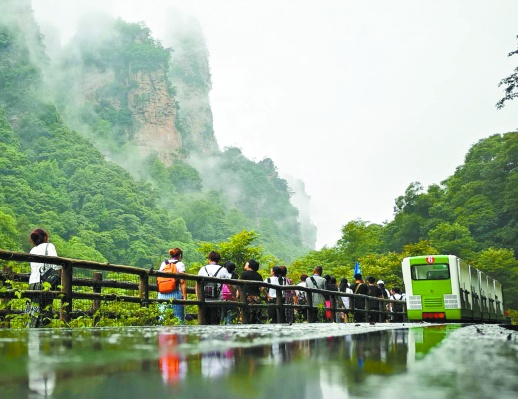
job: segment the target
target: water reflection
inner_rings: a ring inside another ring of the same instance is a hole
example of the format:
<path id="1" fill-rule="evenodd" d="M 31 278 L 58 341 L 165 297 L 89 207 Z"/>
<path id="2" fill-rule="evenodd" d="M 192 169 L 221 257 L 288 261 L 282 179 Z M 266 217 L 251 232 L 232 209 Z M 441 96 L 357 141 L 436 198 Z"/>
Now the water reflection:
<path id="1" fill-rule="evenodd" d="M 186 337 L 173 333 L 159 333 L 158 339 L 160 355 L 158 363 L 163 382 L 168 384 L 175 385 L 180 381 L 178 380 L 185 378 L 188 369 L 187 365 L 186 356 L 180 355 L 177 351 L 178 341 L 183 339 Z"/>
<path id="2" fill-rule="evenodd" d="M 27 363 L 28 388 L 31 395 L 35 397 L 41 396 L 45 397 L 49 396 L 53 393 L 56 381 L 55 371 L 51 368 L 46 366 L 43 357 L 40 337 L 37 331 L 32 330 L 28 332 L 28 357 L 29 359 Z"/>
<path id="3" fill-rule="evenodd" d="M 139 397 L 167 398 L 173 394 L 179 397 L 238 398 L 346 398 L 356 396 L 368 397 L 374 378 L 387 378 L 404 372 L 436 345 L 451 331 L 452 327 L 435 327 L 374 331 L 358 334 L 347 331 L 327 337 L 303 338 L 314 335 L 310 327 L 287 330 L 287 326 L 267 326 L 253 329 L 224 328 L 123 329 L 4 331 L 0 331 L 0 352 L 2 356 L 0 379 L 0 397 L 13 398 L 122 398 L 126 399 Z"/>

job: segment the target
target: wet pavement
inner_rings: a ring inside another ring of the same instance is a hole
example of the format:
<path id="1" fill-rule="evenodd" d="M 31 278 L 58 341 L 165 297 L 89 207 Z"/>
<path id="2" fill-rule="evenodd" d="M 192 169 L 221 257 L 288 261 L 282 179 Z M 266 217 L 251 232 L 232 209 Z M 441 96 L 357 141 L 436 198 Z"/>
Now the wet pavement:
<path id="1" fill-rule="evenodd" d="M 0 398 L 125 398 L 241 398 L 298 398 L 406 398 L 518 398 L 518 332 L 493 325 L 432 325 L 426 324 L 319 324 L 152 327 L 148 328 L 104 328 L 64 330 L 0 330 Z"/>

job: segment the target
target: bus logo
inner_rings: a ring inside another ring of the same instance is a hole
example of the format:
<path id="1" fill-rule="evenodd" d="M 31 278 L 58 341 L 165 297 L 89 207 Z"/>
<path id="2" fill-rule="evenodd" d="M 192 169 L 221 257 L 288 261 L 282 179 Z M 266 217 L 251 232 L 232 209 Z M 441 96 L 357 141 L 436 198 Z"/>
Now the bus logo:
<path id="1" fill-rule="evenodd" d="M 426 259 L 427 263 L 432 264 L 434 263 L 434 257 L 430 256 L 429 255 Z"/>

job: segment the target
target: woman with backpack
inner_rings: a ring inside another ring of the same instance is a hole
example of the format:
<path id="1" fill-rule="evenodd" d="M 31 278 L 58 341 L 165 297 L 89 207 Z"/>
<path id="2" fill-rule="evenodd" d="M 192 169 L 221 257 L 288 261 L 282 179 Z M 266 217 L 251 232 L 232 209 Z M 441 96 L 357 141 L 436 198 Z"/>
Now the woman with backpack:
<path id="1" fill-rule="evenodd" d="M 61 273 L 61 266 L 52 265 L 36 262 L 31 262 L 31 273 L 29 279 L 29 290 L 40 290 L 42 293 L 39 298 L 33 298 L 31 302 L 27 301 L 27 312 L 29 315 L 28 327 L 44 327 L 50 323 L 52 319 L 52 308 L 53 298 L 45 293 L 45 287 L 42 281 L 43 274 L 49 269 L 54 269 Z M 49 235 L 44 229 L 38 228 L 32 231 L 30 235 L 30 241 L 33 247 L 30 251 L 31 254 L 37 255 L 58 256 L 54 244 L 49 242 Z"/>
<path id="2" fill-rule="evenodd" d="M 182 261 L 183 257 L 183 251 L 179 248 L 169 249 L 170 258 L 162 263 L 159 270 L 164 272 L 173 273 L 185 273 L 185 265 Z M 187 289 L 185 280 L 181 279 L 167 279 L 170 280 L 174 280 L 172 286 L 172 290 L 167 290 L 161 293 L 160 283 L 159 279 L 157 279 L 159 287 L 158 299 L 187 299 Z M 163 303 L 159 305 L 162 313 L 169 308 L 173 310 L 175 316 L 183 323 L 185 322 L 184 305 L 176 304 L 167 304 Z M 163 316 L 160 317 L 163 321 Z"/>

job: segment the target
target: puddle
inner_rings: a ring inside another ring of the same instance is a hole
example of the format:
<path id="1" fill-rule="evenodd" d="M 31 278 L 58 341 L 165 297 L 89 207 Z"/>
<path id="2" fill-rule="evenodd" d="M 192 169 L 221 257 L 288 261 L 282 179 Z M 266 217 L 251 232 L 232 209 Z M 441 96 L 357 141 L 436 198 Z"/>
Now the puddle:
<path id="1" fill-rule="evenodd" d="M 157 328 L 117 328 L 74 330 L 0 330 L 0 398 L 46 397 L 55 398 L 169 398 L 173 395 L 182 398 L 312 398 L 362 398 L 390 396 L 420 398 L 477 398 L 480 393 L 498 392 L 499 397 L 513 392 L 516 398 L 517 386 L 513 381 L 518 369 L 516 341 L 507 339 L 509 334 L 518 333 L 502 329 L 478 333 L 473 326 L 462 328 L 458 325 L 442 326 L 401 326 L 334 324 L 299 324 L 295 325 L 214 326 Z M 510 374 L 509 381 L 502 384 L 501 370 Z M 477 382 L 482 383 L 485 376 L 488 387 L 477 388 Z"/>

